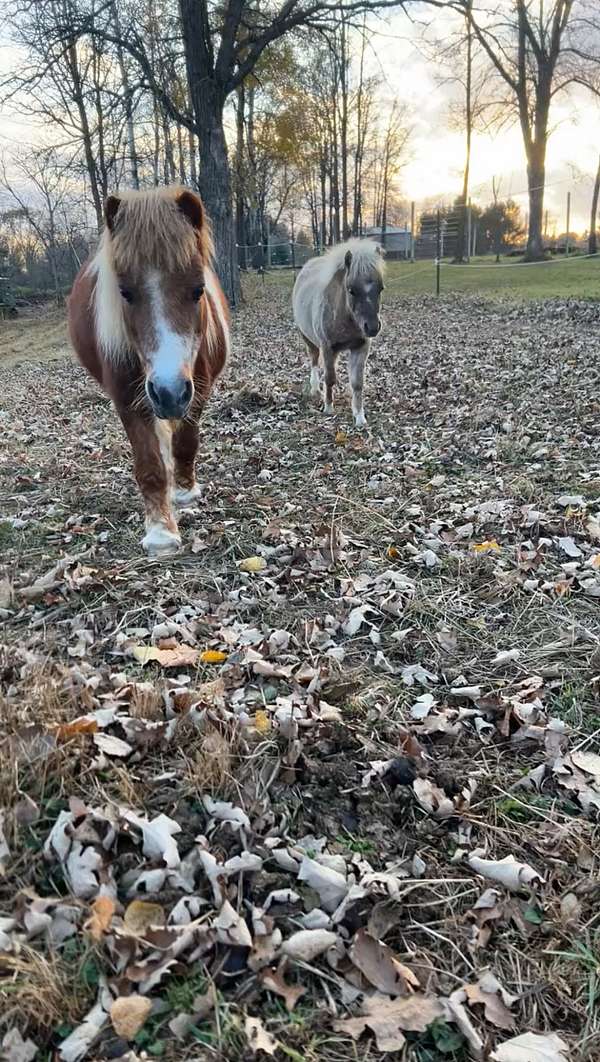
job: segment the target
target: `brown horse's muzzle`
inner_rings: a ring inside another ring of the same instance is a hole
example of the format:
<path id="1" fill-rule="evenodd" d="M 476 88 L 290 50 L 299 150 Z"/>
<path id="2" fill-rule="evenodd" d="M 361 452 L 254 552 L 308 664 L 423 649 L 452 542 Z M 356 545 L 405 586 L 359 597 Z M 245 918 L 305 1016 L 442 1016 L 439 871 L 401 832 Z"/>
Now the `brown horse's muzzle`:
<path id="1" fill-rule="evenodd" d="M 192 381 L 184 377 L 180 377 L 169 383 L 160 382 L 155 378 L 148 378 L 146 382 L 146 391 L 154 413 L 158 419 L 180 419 L 184 417 L 190 406 L 193 397 L 194 389 Z"/>

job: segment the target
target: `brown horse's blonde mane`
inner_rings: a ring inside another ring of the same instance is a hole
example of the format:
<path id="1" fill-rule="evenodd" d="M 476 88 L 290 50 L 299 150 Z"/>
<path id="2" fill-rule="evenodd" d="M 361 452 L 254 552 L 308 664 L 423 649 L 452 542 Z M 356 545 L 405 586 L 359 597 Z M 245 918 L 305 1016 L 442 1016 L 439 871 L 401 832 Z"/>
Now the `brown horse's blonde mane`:
<path id="1" fill-rule="evenodd" d="M 141 265 L 168 272 L 183 272 L 188 268 L 194 256 L 199 254 L 202 265 L 208 272 L 213 264 L 214 248 L 210 224 L 205 214 L 201 229 L 195 228 L 177 203 L 181 196 L 193 194 L 180 185 L 139 191 L 129 190 L 117 193 L 120 203 L 111 229 L 106 225 L 96 253 L 89 266 L 90 272 L 96 277 L 94 303 L 97 338 L 106 355 L 115 360 L 126 355 L 127 345 L 121 298 L 119 292 L 118 275 L 135 274 Z"/>

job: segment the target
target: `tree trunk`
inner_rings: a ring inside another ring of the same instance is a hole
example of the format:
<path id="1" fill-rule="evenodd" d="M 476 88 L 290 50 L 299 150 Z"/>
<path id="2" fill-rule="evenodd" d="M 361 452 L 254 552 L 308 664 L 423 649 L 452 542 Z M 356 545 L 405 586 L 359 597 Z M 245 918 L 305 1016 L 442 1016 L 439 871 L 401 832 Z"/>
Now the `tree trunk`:
<path id="1" fill-rule="evenodd" d="M 545 159 L 546 145 L 545 137 L 541 144 L 533 144 L 528 163 L 527 170 L 529 205 L 529 218 L 527 247 L 525 260 L 530 261 L 542 260 L 544 256 L 543 221 L 545 174 Z"/>
<path id="2" fill-rule="evenodd" d="M 236 179 L 235 183 L 236 215 L 236 234 L 238 258 L 238 263 L 241 269 L 247 270 L 245 238 L 245 218 L 243 186 L 243 175 L 245 140 L 245 91 L 243 82 L 237 89 L 236 124 Z"/>
<path id="3" fill-rule="evenodd" d="M 103 222 L 103 206 L 102 197 L 98 186 L 97 173 L 92 145 L 92 138 L 83 94 L 82 79 L 80 70 L 76 45 L 73 43 L 68 46 L 67 54 L 72 80 L 73 96 L 79 115 L 86 167 L 90 182 L 90 186 L 98 230 L 100 232 Z"/>
<path id="4" fill-rule="evenodd" d="M 188 134 L 189 152 L 190 180 L 193 187 L 197 188 L 197 156 L 196 139 L 194 133 L 190 130 Z"/>
<path id="5" fill-rule="evenodd" d="M 160 184 L 159 173 L 160 151 L 160 117 L 158 101 L 154 97 L 153 104 L 153 138 L 154 142 L 153 147 L 153 181 L 155 188 Z"/>
<path id="6" fill-rule="evenodd" d="M 231 180 L 223 118 L 227 89 L 219 84 L 215 71 L 211 34 L 206 7 L 195 0 L 180 0 L 181 25 L 185 54 L 187 76 L 196 130 L 201 146 L 199 160 L 198 187 L 212 224 L 216 250 L 216 266 L 222 286 L 232 306 L 240 303 L 240 282 L 236 256 Z"/>
<path id="7" fill-rule="evenodd" d="M 179 180 L 182 185 L 186 185 L 186 180 L 185 159 L 183 141 L 183 132 L 181 124 L 178 122 L 176 126 L 177 130 L 178 160 Z"/>
<path id="8" fill-rule="evenodd" d="M 121 40 L 121 31 L 118 12 L 118 5 L 116 1 L 112 3 L 112 11 L 117 39 L 117 56 L 121 78 L 126 121 L 127 159 L 129 174 L 129 181 L 132 188 L 136 189 L 140 187 L 138 162 L 135 135 L 134 118 L 133 95 Z"/>
<path id="9" fill-rule="evenodd" d="M 326 187 L 327 167 L 326 148 L 323 144 L 322 149 L 320 163 L 320 186 L 321 208 L 321 251 L 323 252 L 327 242 L 327 204 Z"/>
<path id="10" fill-rule="evenodd" d="M 466 248 L 467 230 L 467 219 L 472 136 L 472 31 L 470 15 L 472 0 L 467 0 L 466 30 L 467 34 L 466 78 L 465 91 L 465 118 L 466 130 L 465 161 L 462 194 L 460 199 L 457 235 L 457 242 L 454 261 L 459 264 L 465 260 L 465 251 L 468 259 L 470 249 Z"/>
<path id="11" fill-rule="evenodd" d="M 162 113 L 164 164 L 164 183 L 167 185 L 176 181 L 176 172 L 173 145 L 171 134 L 170 123 L 168 115 L 163 109 Z"/>
<path id="12" fill-rule="evenodd" d="M 348 222 L 348 93 L 348 74 L 349 62 L 347 50 L 347 33 L 343 15 L 343 6 L 342 15 L 340 41 L 340 73 L 341 103 L 340 126 L 341 173 L 342 225 L 342 240 L 348 239 L 350 232 Z"/>
<path id="13" fill-rule="evenodd" d="M 226 140 L 223 125 L 223 102 L 208 90 L 199 85 L 199 99 L 195 100 L 194 107 L 202 150 L 200 156 L 198 180 L 199 190 L 212 223 L 216 249 L 216 267 L 225 292 L 232 305 L 237 306 L 240 300 L 240 285 L 235 250 L 235 243 L 231 196 L 231 183 Z"/>
<path id="14" fill-rule="evenodd" d="M 598 250 L 597 229 L 597 216 L 598 204 L 600 196 L 600 157 L 599 157 L 592 198 L 589 236 L 588 245 L 588 253 L 596 255 Z"/>

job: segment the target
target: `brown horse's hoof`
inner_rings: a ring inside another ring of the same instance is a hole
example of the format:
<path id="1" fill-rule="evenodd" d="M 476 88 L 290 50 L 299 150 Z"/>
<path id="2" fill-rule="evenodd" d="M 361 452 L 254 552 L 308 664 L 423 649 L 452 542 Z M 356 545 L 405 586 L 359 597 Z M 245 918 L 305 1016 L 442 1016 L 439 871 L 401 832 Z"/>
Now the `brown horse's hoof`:
<path id="1" fill-rule="evenodd" d="M 149 557 L 163 556 L 177 552 L 181 545 L 181 538 L 178 532 L 173 532 L 163 525 L 157 523 L 149 527 L 142 541 L 142 545 Z"/>

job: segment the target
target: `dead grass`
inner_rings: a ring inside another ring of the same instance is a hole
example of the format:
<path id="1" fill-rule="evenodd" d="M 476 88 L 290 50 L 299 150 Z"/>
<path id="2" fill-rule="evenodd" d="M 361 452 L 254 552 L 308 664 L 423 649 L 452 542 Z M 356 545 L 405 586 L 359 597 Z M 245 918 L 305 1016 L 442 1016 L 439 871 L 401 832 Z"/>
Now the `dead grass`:
<path id="1" fill-rule="evenodd" d="M 585 588 L 599 547 L 587 524 L 598 511 L 599 468 L 593 468 L 598 415 L 597 321 L 572 303 L 525 308 L 474 299 L 389 299 L 383 336 L 374 350 L 366 404 L 370 435 L 353 433 L 343 389 L 332 421 L 304 401 L 305 357 L 291 337 L 286 297 L 270 290 L 247 305 L 236 322 L 236 359 L 207 412 L 198 471 L 206 493 L 200 510 L 182 515 L 185 551 L 165 563 L 147 563 L 139 554 L 141 513 L 131 478 L 127 448 L 113 414 L 85 377 L 66 363 L 33 364 L 5 373 L 7 445 L 0 457 L 4 489 L 4 569 L 13 584 L 0 671 L 0 797 L 11 854 L 0 913 L 8 915 L 24 885 L 46 897 L 66 888 L 56 863 L 43 861 L 40 850 L 60 812 L 75 795 L 97 810 L 115 805 L 177 821 L 182 855 L 203 836 L 219 858 L 259 850 L 265 868 L 228 885 L 236 910 L 259 908 L 273 889 L 299 889 L 302 905 L 275 915 L 285 937 L 316 900 L 268 857 L 271 838 L 326 837 L 328 854 L 381 869 L 418 858 L 426 869 L 401 883 L 401 897 L 358 905 L 343 928 L 347 938 L 366 925 L 418 971 L 432 993 L 450 993 L 489 966 L 506 989 L 519 997 L 512 1010 L 516 1030 L 559 1031 L 571 1044 L 573 1062 L 594 1062 L 600 1050 L 598 1014 L 598 818 L 550 776 L 539 790 L 521 785 L 531 770 L 553 761 L 544 722 L 554 717 L 566 724 L 568 749 L 599 751 L 600 722 L 598 597 Z M 287 1058 L 339 1062 L 383 1059 L 369 1037 L 357 1043 L 332 1031 L 332 1018 L 353 1014 L 334 972 L 323 960 L 292 974 L 308 991 L 290 1016 L 231 948 L 210 968 L 221 994 L 217 1017 L 200 1026 L 206 1041 L 179 1044 L 168 1028 L 184 966 L 151 993 L 168 1010 L 150 1020 L 134 1049 L 171 1058 L 247 1059 L 243 1013 L 259 1014 Z M 67 961 L 40 944 L 12 956 L 3 981 L 17 985 L 1 1016 L 55 1051 L 59 1024 L 78 1021 L 91 996 L 81 977 L 82 952 Z M 474 903 L 488 885 L 469 865 L 468 853 L 481 846 L 493 860 L 512 855 L 540 871 L 545 885 L 519 896 L 500 889 L 499 912 L 485 944 L 474 945 Z M 227 652 L 224 666 L 164 674 L 154 665 L 139 669 L 127 646 L 150 642 L 155 624 L 189 624 L 188 643 Z M 55 747 L 55 737 L 73 718 L 115 706 L 124 719 L 106 731 L 134 748 L 130 757 L 100 757 L 92 733 L 73 734 Z M 520 739 L 506 701 L 537 675 L 544 733 Z M 447 819 L 438 819 L 419 803 L 410 780 L 416 773 L 453 799 L 473 781 L 471 804 Z M 444 1056 L 428 1034 L 410 1035 L 402 1062 L 466 1062 L 465 1042 Z M 253 824 L 243 841 L 207 816 L 203 795 L 243 808 Z M 70 576 L 31 606 L 18 594 L 65 555 L 75 558 Z M 140 866 L 155 872 L 161 861 L 140 859 L 129 830 L 110 855 L 117 880 Z M 506 1036 L 476 1007 L 469 1013 L 488 1051 Z M 39 820 L 24 826 L 14 812 L 24 792 L 39 805 Z M 312 724 L 287 730 L 276 714 L 292 702 Z M 242 575 L 236 562 L 260 552 L 269 564 L 259 576 Z M 115 986 L 114 955 L 101 947 L 94 961 Z M 415 719 L 414 704 L 427 691 L 437 703 L 429 718 Z M 362 783 L 372 763 L 395 760 L 393 773 Z M 343 631 L 353 607 L 369 608 L 354 635 Z M 169 911 L 183 893 L 165 888 L 152 897 Z M 419 665 L 437 678 L 405 681 L 404 670 Z M 581 549 L 581 559 L 560 552 L 564 537 Z M 210 906 L 213 896 L 204 879 L 193 890 Z M 464 686 L 482 690 L 470 700 L 451 691 Z M 39 415 L 35 423 L 23 414 L 23 395 Z M 564 493 L 583 496 L 583 504 L 559 505 Z M 564 918 L 567 896 L 575 896 L 576 916 Z M 33 1003 L 38 989 L 44 995 L 43 1022 Z M 395 577 L 411 582 L 411 592 L 394 591 Z"/>
<path id="2" fill-rule="evenodd" d="M 60 954 L 43 954 L 25 944 L 18 956 L 0 955 L 0 1008 L 3 1023 L 10 1026 L 14 1020 L 32 1030 L 45 1036 L 48 1029 L 75 1024 L 81 1020 L 95 995 L 95 985 L 85 982 L 91 971 L 90 955 L 85 955 L 68 962 Z"/>

